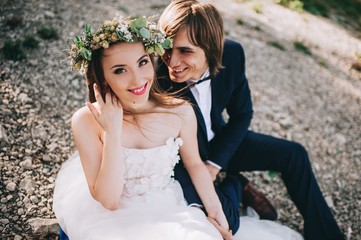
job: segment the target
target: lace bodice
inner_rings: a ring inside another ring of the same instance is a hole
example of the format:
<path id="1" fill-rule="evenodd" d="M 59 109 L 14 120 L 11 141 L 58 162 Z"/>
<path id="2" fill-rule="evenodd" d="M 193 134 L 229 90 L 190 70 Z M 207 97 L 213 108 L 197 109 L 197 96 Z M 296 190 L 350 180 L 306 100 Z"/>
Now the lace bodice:
<path id="1" fill-rule="evenodd" d="M 164 189 L 167 186 L 175 180 L 172 177 L 174 174 L 173 170 L 175 165 L 179 160 L 180 158 L 178 154 L 179 146 L 181 146 L 183 142 L 180 138 L 169 138 L 164 145 L 147 149 L 136 149 L 124 148 L 123 155 L 126 167 L 125 179 L 125 183 L 122 197 L 129 198 Z"/>

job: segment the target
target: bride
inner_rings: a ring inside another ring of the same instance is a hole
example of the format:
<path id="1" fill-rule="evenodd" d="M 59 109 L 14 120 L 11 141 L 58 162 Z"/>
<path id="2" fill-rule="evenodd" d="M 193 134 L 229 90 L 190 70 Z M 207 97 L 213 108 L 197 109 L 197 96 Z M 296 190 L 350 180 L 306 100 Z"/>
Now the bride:
<path id="1" fill-rule="evenodd" d="M 83 37 L 76 37 L 70 51 L 71 67 L 85 73 L 89 92 L 90 101 L 73 115 L 72 128 L 77 149 L 77 153 L 63 165 L 57 177 L 54 195 L 53 209 L 61 227 L 70 239 L 133 239 L 180 239 L 233 239 L 231 233 L 208 171 L 201 159 L 198 152 L 196 130 L 196 119 L 191 105 L 184 101 L 158 92 L 153 63 L 153 54 L 163 55 L 165 49 L 171 47 L 172 42 L 146 18 L 127 18 L 104 22 L 96 32 L 92 33 L 90 26 L 86 26 Z M 265 221 L 244 218 L 235 239 L 302 239 L 298 234 L 287 228 L 272 222 L 264 228 Z M 184 199 L 179 183 L 173 179 L 173 169 L 179 158 L 179 153 L 202 201 L 204 209 L 189 207 Z M 276 228 L 282 232 L 275 233 Z"/>

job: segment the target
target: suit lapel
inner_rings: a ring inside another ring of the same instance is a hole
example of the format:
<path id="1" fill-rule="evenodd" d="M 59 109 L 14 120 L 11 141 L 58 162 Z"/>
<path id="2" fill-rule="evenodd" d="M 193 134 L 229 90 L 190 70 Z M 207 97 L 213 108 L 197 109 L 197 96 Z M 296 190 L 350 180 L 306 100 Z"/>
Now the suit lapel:
<path id="1" fill-rule="evenodd" d="M 191 91 L 189 90 L 183 95 L 186 96 L 193 105 L 193 106 L 196 116 L 198 124 L 201 130 L 204 135 L 205 139 L 209 139 L 207 138 L 207 134 L 205 122 L 201 111 Z"/>
<path id="2" fill-rule="evenodd" d="M 222 116 L 223 115 L 222 113 L 224 109 L 222 102 L 224 102 L 225 96 L 225 85 L 224 81 L 225 79 L 222 75 L 222 69 L 211 81 L 211 91 L 212 99 L 211 114 L 212 130 L 213 130 L 215 134 L 220 131 L 223 125 L 224 120 Z"/>

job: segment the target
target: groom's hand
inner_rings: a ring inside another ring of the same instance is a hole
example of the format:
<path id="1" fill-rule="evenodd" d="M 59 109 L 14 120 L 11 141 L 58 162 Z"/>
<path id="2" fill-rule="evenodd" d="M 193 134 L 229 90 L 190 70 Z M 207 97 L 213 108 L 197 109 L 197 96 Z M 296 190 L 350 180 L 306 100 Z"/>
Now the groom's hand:
<path id="1" fill-rule="evenodd" d="M 220 171 L 220 169 L 206 162 L 205 163 L 205 164 L 210 174 L 212 181 L 215 181 L 217 176 Z"/>

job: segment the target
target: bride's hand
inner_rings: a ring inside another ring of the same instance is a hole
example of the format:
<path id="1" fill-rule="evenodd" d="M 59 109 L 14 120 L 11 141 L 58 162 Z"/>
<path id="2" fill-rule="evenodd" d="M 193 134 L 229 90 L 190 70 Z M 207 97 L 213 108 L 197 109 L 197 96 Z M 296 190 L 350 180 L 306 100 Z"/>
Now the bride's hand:
<path id="1" fill-rule="evenodd" d="M 228 229 L 229 227 L 228 222 L 224 213 L 221 205 L 213 206 L 215 207 L 206 208 L 207 214 L 207 216 L 213 219 L 218 222 L 218 224 L 224 228 Z"/>
<path id="2" fill-rule="evenodd" d="M 213 224 L 221 234 L 224 240 L 233 240 L 233 238 L 232 231 L 227 229 L 223 227 L 214 219 L 210 217 L 208 217 L 206 218 L 210 221 L 209 222 Z"/>
<path id="3" fill-rule="evenodd" d="M 94 83 L 94 93 L 96 100 L 98 104 L 98 108 L 89 102 L 86 103 L 86 105 L 89 109 L 97 121 L 101 126 L 105 132 L 110 132 L 117 131 L 117 129 L 121 130 L 122 125 L 123 121 L 123 109 L 118 99 L 109 92 L 105 93 L 105 103 L 103 100 L 99 91 L 98 87 Z"/>
<path id="4" fill-rule="evenodd" d="M 227 229 L 229 229 L 229 225 L 221 205 L 215 207 L 207 209 L 206 210 L 208 214 L 208 219 L 213 223 L 210 219 L 212 219 L 216 223 L 218 224 L 214 224 L 220 232 L 221 232 L 222 236 L 229 236 L 228 235 L 232 236 L 232 233 Z M 231 239 L 233 239 L 228 237 L 226 238 L 224 237 L 224 239 Z"/>

